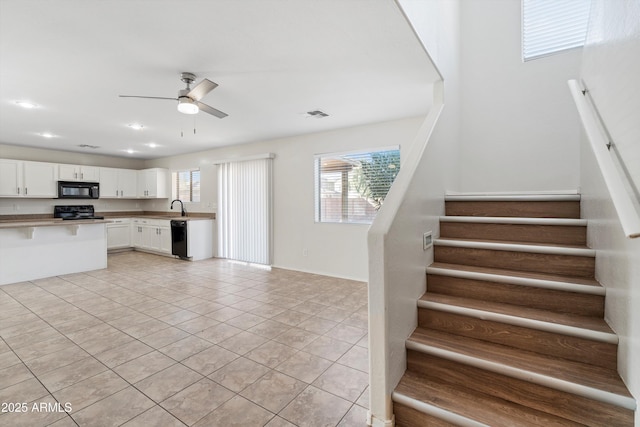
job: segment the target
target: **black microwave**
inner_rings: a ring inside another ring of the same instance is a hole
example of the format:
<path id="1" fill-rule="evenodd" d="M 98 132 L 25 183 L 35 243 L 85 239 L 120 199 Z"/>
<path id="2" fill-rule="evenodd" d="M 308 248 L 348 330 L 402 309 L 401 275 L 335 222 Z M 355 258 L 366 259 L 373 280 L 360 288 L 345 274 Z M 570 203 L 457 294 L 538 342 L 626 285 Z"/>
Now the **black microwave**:
<path id="1" fill-rule="evenodd" d="M 99 199 L 99 183 L 93 182 L 80 182 L 58 181 L 58 199 Z"/>

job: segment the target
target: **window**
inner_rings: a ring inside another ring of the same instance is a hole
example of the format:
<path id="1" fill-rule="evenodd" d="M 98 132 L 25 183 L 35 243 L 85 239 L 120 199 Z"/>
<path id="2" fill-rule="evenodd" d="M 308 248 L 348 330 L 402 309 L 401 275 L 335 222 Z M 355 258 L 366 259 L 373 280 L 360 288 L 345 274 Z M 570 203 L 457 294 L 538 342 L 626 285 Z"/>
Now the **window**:
<path id="1" fill-rule="evenodd" d="M 590 0 L 522 0 L 522 44 L 523 60 L 525 61 L 549 55 L 569 49 L 583 46 L 585 41 L 589 16 Z"/>
<path id="2" fill-rule="evenodd" d="M 172 173 L 172 195 L 173 199 L 178 199 L 184 202 L 200 202 L 200 170 L 185 170 L 183 171 L 177 171 Z"/>
<path id="3" fill-rule="evenodd" d="M 315 222 L 371 223 L 375 217 L 400 169 L 400 150 L 396 147 L 371 151 L 315 155 Z"/>

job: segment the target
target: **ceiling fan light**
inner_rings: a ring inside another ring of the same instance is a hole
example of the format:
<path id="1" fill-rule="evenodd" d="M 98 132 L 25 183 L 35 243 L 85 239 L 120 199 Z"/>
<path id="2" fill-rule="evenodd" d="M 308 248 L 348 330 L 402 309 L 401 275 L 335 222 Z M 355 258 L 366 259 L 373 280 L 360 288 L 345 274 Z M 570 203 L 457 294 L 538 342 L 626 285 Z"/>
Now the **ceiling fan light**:
<path id="1" fill-rule="evenodd" d="M 197 114 L 199 111 L 199 107 L 195 104 L 193 100 L 187 97 L 182 97 L 178 99 L 178 111 L 184 114 Z"/>

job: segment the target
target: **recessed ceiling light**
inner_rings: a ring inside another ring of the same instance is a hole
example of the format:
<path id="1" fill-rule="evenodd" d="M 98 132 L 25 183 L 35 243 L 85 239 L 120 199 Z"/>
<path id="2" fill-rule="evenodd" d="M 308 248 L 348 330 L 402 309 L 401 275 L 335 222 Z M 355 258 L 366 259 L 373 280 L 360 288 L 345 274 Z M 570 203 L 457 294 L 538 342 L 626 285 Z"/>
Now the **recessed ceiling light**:
<path id="1" fill-rule="evenodd" d="M 135 130 L 141 130 L 145 127 L 141 124 L 137 123 L 130 123 L 132 124 L 128 124 L 128 128 L 129 127 Z"/>
<path id="2" fill-rule="evenodd" d="M 159 146 L 156 143 L 152 142 L 151 142 L 147 144 L 146 145 L 151 148 L 155 148 Z"/>
<path id="3" fill-rule="evenodd" d="M 44 133 L 40 133 L 39 135 L 45 138 L 53 138 L 57 136 L 53 134 L 48 132 L 42 132 Z"/>
<path id="4" fill-rule="evenodd" d="M 126 149 L 128 150 L 123 150 L 125 151 L 129 154 L 131 154 L 135 153 L 135 150 L 131 149 Z"/>
<path id="5" fill-rule="evenodd" d="M 15 101 L 15 104 L 22 107 L 22 108 L 29 109 L 33 109 L 38 107 L 38 105 L 34 103 L 27 101 Z"/>

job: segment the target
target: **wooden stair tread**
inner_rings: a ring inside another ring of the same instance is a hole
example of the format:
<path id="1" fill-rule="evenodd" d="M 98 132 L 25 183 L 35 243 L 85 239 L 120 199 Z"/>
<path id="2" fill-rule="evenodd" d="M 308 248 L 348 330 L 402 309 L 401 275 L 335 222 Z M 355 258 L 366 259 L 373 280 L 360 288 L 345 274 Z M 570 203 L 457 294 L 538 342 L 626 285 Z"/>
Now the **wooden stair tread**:
<path id="1" fill-rule="evenodd" d="M 422 345 L 502 365 L 520 370 L 558 379 L 567 382 L 601 390 L 625 397 L 632 397 L 616 371 L 582 363 L 553 357 L 479 340 L 426 329 L 418 327 L 407 341 Z"/>
<path id="2" fill-rule="evenodd" d="M 600 318 L 561 313 L 515 305 L 471 299 L 433 293 L 426 293 L 419 299 L 422 301 L 427 301 L 485 311 L 523 318 L 564 325 L 606 333 L 615 334 L 602 318 Z"/>
<path id="3" fill-rule="evenodd" d="M 575 200 L 557 200 L 557 198 L 551 198 L 539 197 L 533 198 L 529 197 L 525 199 L 521 197 L 491 197 L 471 198 L 465 197 L 461 198 L 455 197 L 450 197 L 445 199 L 445 216 L 474 216 L 497 217 L 573 218 L 580 219 L 580 204 L 579 197 Z"/>
<path id="4" fill-rule="evenodd" d="M 450 412 L 490 425 L 552 426 L 560 426 L 581 425 L 576 423 L 511 402 L 450 384 L 432 380 L 425 381 L 421 376 L 407 371 L 394 391 L 403 395 Z"/>
<path id="5" fill-rule="evenodd" d="M 474 242 L 494 244 L 523 245 L 524 246 L 550 247 L 559 248 L 584 249 L 591 249 L 585 245 L 570 245 L 566 244 L 544 243 L 533 242 L 512 240 L 486 240 L 470 239 L 451 237 L 443 237 L 436 240 L 435 244 L 438 244 L 437 240 L 441 240 L 459 242 Z"/>
<path id="6" fill-rule="evenodd" d="M 602 288 L 601 284 L 592 278 L 578 277 L 574 277 L 544 273 L 539 273 L 504 269 L 488 267 L 470 266 L 459 264 L 454 264 L 439 262 L 435 262 L 430 265 L 430 267 L 443 269 L 456 270 L 468 272 L 476 272 L 480 273 L 514 277 L 519 278 L 524 278 L 578 284 L 592 286 Z"/>

